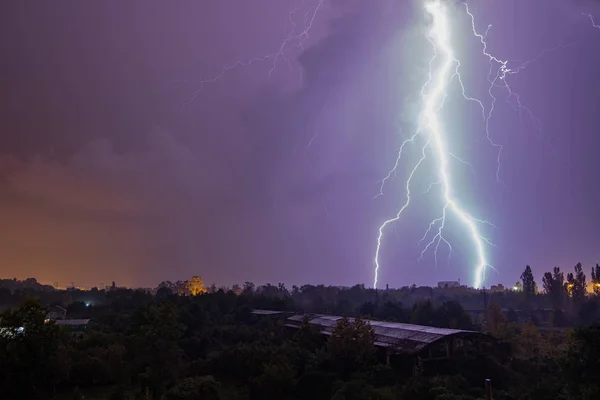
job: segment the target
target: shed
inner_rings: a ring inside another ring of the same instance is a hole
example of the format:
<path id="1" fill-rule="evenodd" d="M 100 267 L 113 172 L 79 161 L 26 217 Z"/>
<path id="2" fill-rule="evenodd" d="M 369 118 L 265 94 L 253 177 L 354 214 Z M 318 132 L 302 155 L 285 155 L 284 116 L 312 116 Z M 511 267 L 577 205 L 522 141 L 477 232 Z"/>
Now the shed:
<path id="1" fill-rule="evenodd" d="M 90 320 L 88 319 L 64 319 L 60 320 L 56 320 L 55 323 L 56 325 L 68 330 L 72 333 L 75 334 L 83 333 L 87 328 L 87 326 Z"/>
<path id="2" fill-rule="evenodd" d="M 490 341 L 490 337 L 480 332 L 467 330 L 439 328 L 427 326 L 371 320 L 366 320 L 371 326 L 375 335 L 375 346 L 386 349 L 386 354 L 396 354 L 415 355 L 422 352 L 429 358 L 442 358 L 449 357 L 457 353 L 466 353 L 468 347 L 479 349 L 479 344 L 483 341 Z M 339 320 L 344 317 L 338 316 L 316 314 L 296 315 L 286 319 L 286 327 L 299 328 L 306 317 L 309 324 L 319 329 L 322 334 L 329 336 Z"/>

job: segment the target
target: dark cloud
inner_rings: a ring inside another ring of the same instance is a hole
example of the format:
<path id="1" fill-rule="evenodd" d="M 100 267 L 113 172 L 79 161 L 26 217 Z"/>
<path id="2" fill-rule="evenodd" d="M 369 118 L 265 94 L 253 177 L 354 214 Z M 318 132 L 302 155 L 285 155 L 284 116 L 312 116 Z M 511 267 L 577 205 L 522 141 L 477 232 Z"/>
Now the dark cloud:
<path id="1" fill-rule="evenodd" d="M 86 283 L 121 277 L 119 270 L 128 269 L 127 277 L 151 283 L 144 275 L 174 279 L 196 272 L 197 264 L 210 263 L 205 274 L 223 282 L 244 279 L 270 280 L 271 274 L 263 268 L 286 250 L 269 251 L 269 246 L 288 248 L 308 234 L 302 230 L 306 216 L 322 220 L 328 211 L 322 197 L 342 186 L 351 187 L 357 175 L 332 169 L 321 171 L 319 180 L 312 175 L 303 153 L 321 117 L 344 94 L 336 94 L 360 80 L 362 59 L 378 49 L 372 48 L 371 31 L 376 22 L 375 8 L 355 4 L 333 20 L 329 34 L 301 54 L 300 63 L 304 77 L 302 89 L 288 93 L 265 87 L 253 97 L 252 104 L 213 93 L 213 104 L 201 97 L 181 114 L 177 106 L 165 107 L 164 86 L 156 84 L 168 77 L 156 75 L 157 65 L 166 65 L 155 50 L 166 51 L 160 43 L 153 43 L 149 53 L 130 25 L 132 18 L 139 20 L 139 31 L 148 33 L 146 24 L 157 11 L 149 9 L 134 15 L 132 7 L 122 6 L 120 12 L 110 13 L 113 7 L 72 8 L 62 14 L 45 7 L 46 16 L 13 4 L 12 21 L 4 31 L 22 33 L 22 46 L 37 50 L 24 53 L 14 47 L 6 79 L 12 99 L 6 123 L 14 134 L 2 137 L 7 154 L 2 158 L 3 194 L 6 210 L 18 209 L 21 230 L 13 235 L 10 248 L 12 263 L 26 265 L 22 272 L 53 280 L 82 280 Z M 53 252 L 52 258 L 22 257 L 23 248 L 36 247 L 41 237 L 31 231 L 55 230 L 52 244 L 42 246 Z M 96 252 L 104 252 L 121 268 L 99 267 L 100 260 L 88 260 Z M 145 250 L 123 257 L 117 250 L 127 241 Z M 294 228 L 297 224 L 300 233 L 291 242 L 285 230 Z M 276 219 L 291 216 L 282 226 Z M 25 25 L 37 27 L 26 32 L 20 29 Z M 153 128 L 166 122 L 168 129 Z M 285 268 L 294 269 L 302 264 L 295 263 Z M 325 13 L 320 23 L 328 26 Z M 73 269 L 73 264 L 81 265 L 84 270 Z M 45 263 L 43 272 L 36 268 Z"/>
<path id="2" fill-rule="evenodd" d="M 424 27 L 416 2 L 344 0 L 327 2 L 303 48 L 291 45 L 287 52 L 292 68 L 282 59 L 268 82 L 271 60 L 232 70 L 219 81 L 199 88 L 199 81 L 219 74 L 223 65 L 276 51 L 289 26 L 288 13 L 298 2 L 258 0 L 254 2 L 224 1 L 209 5 L 202 3 L 73 3 L 71 8 L 48 3 L 32 8 L 17 2 L 6 3 L 0 27 L 2 45 L 9 51 L 0 82 L 6 93 L 2 99 L 0 162 L 1 273 L 89 285 L 115 280 L 130 284 L 151 285 L 162 279 L 179 279 L 200 273 L 209 282 L 271 281 L 344 283 L 370 282 L 375 232 L 380 222 L 396 210 L 402 191 L 402 169 L 382 199 L 372 200 L 403 136 L 414 128 L 418 89 L 427 63 L 427 47 L 422 35 Z M 397 231 L 403 241 L 390 240 L 386 262 L 389 283 L 430 282 L 430 264 L 426 274 L 415 275 L 413 236 L 422 236 L 423 226 L 413 222 L 427 216 L 418 208 Z M 478 173 L 482 204 L 492 199 L 486 212 L 511 221 L 515 216 L 497 204 L 498 189 L 485 179 L 492 163 Z M 512 51 L 511 29 L 504 29 L 495 44 Z M 488 162 L 474 143 L 472 161 Z M 443 276 L 469 273 L 459 264 L 458 270 L 438 271 Z M 503 261 L 509 263 L 531 255 L 523 250 Z M 196 100 L 181 108 L 193 92 Z M 523 164 L 514 159 L 513 174 Z M 469 121 L 475 132 L 479 122 Z M 497 17 L 484 15 L 483 22 Z"/>

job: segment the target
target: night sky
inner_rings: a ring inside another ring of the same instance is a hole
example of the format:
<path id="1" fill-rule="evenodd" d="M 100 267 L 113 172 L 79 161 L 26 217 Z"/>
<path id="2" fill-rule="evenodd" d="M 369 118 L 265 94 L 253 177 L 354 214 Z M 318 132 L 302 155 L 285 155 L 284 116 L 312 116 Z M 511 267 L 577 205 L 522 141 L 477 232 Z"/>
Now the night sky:
<path id="1" fill-rule="evenodd" d="M 273 70 L 273 57 L 234 67 L 213 82 L 200 83 L 222 75 L 223 67 L 276 53 L 295 22 L 297 35 L 304 29 L 305 15 L 319 0 L 285 0 L 35 2 L 13 1 L 0 5 L 0 44 L 4 58 L 0 66 L 0 276 L 91 286 L 112 282 L 140 287 L 200 275 L 209 283 L 277 282 L 372 285 L 377 228 L 404 202 L 404 178 L 419 149 L 409 151 L 398 173 L 378 199 L 380 181 L 393 165 L 399 145 L 415 128 L 421 86 L 431 54 L 422 5 L 416 0 L 325 0 L 301 46 L 297 39 L 287 43 Z M 600 185 L 599 172 L 600 32 L 582 12 L 600 16 L 600 9 L 591 2 L 560 0 L 482 0 L 469 2 L 480 33 L 490 24 L 488 51 L 516 65 L 544 54 L 508 80 L 540 124 L 505 101 L 506 93 L 496 88 L 496 110 L 490 121 L 490 134 L 503 148 L 498 182 L 495 150 L 487 141 L 480 108 L 462 99 L 455 80 L 442 112 L 452 152 L 472 165 L 452 163 L 458 196 L 476 217 L 489 220 L 497 227 L 483 227 L 496 247 L 488 251 L 497 272 L 489 272 L 486 284 L 513 284 L 529 263 L 539 281 L 542 273 L 557 265 L 569 270 L 580 261 L 587 269 L 600 260 Z M 379 283 L 394 287 L 458 279 L 472 285 L 473 253 L 464 231 L 450 221 L 447 234 L 455 253 L 447 262 L 447 249 L 441 245 L 437 266 L 430 251 L 417 263 L 423 244 L 416 244 L 439 211 L 436 188 L 422 196 L 432 180 L 426 173 L 414 186 L 415 197 L 408 213 L 385 234 Z M 455 6 L 452 29 L 466 91 L 490 106 L 486 76 L 489 66 L 462 6 Z"/>

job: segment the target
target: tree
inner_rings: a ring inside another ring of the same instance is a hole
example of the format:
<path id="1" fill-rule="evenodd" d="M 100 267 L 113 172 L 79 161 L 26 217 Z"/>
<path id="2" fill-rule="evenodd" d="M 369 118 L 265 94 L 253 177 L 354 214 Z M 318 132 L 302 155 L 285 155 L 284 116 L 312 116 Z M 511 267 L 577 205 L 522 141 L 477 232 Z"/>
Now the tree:
<path id="1" fill-rule="evenodd" d="M 362 304 L 359 309 L 359 315 L 366 317 L 374 317 L 376 313 L 377 309 L 377 305 L 374 303 L 370 301 L 369 301 Z"/>
<path id="2" fill-rule="evenodd" d="M 540 347 L 542 340 L 542 338 L 538 328 L 529 321 L 520 326 L 520 333 L 518 343 L 524 356 L 531 357 L 540 351 Z"/>
<path id="3" fill-rule="evenodd" d="M 247 295 L 253 294 L 255 290 L 255 284 L 251 282 L 247 281 L 244 284 L 243 289 L 243 293 Z"/>
<path id="4" fill-rule="evenodd" d="M 70 364 L 69 359 L 64 357 L 66 352 L 61 353 L 63 338 L 59 329 L 54 323 L 44 323 L 46 310 L 36 301 L 28 299 L 17 310 L 5 312 L 0 318 L 0 329 L 12 333 L 5 335 L 0 335 L 0 398 L 36 398 L 41 395 L 53 394 L 56 385 L 63 377 L 67 375 Z"/>
<path id="5" fill-rule="evenodd" d="M 262 374 L 252 380 L 252 399 L 277 400 L 288 398 L 294 387 L 296 375 L 296 371 L 290 363 L 280 361 L 267 363 Z"/>
<path id="6" fill-rule="evenodd" d="M 582 263 L 577 263 L 574 268 L 575 274 L 571 273 L 567 274 L 567 289 L 569 293 L 573 300 L 574 305 L 578 307 L 584 302 L 586 294 L 586 277 L 582 269 Z"/>
<path id="7" fill-rule="evenodd" d="M 310 324 L 310 319 L 305 316 L 298 330 L 294 336 L 294 340 L 298 347 L 313 352 L 320 347 L 322 342 L 320 333 L 317 328 L 313 328 Z"/>
<path id="8" fill-rule="evenodd" d="M 160 301 L 166 300 L 168 298 L 173 295 L 172 291 L 169 287 L 165 286 L 160 286 L 156 292 L 156 299 Z"/>
<path id="9" fill-rule="evenodd" d="M 554 310 L 562 310 L 564 301 L 565 294 L 564 281 L 564 276 L 563 272 L 561 272 L 559 267 L 554 267 L 553 272 L 546 272 L 543 277 L 543 287 L 545 292 L 549 296 L 553 306 Z"/>
<path id="10" fill-rule="evenodd" d="M 286 287 L 284 283 L 278 283 L 278 288 L 281 293 L 282 294 L 286 295 L 290 293 L 289 292 Z"/>
<path id="11" fill-rule="evenodd" d="M 195 296 L 206 293 L 206 289 L 204 287 L 204 283 L 202 279 L 198 276 L 193 276 L 191 280 L 186 282 L 186 287 L 188 292 L 191 296 Z"/>
<path id="12" fill-rule="evenodd" d="M 413 305 L 411 318 L 410 322 L 417 325 L 434 326 L 439 325 L 435 323 L 437 318 L 436 312 L 430 300 L 426 300 L 417 303 Z"/>
<path id="13" fill-rule="evenodd" d="M 185 327 L 179 323 L 179 310 L 171 303 L 165 302 L 158 305 L 151 305 L 142 316 L 142 323 L 139 329 L 141 342 L 140 347 L 136 350 L 145 356 L 145 386 L 151 390 L 154 399 L 160 399 L 166 385 L 177 377 L 179 367 L 182 360 L 182 352 L 178 345 L 178 341 L 183 334 Z"/>
<path id="14" fill-rule="evenodd" d="M 377 312 L 377 317 L 387 321 L 398 322 L 408 322 L 409 316 L 405 309 L 402 307 L 402 303 L 388 300 L 383 305 Z"/>
<path id="15" fill-rule="evenodd" d="M 217 400 L 220 398 L 219 393 L 220 383 L 211 376 L 206 376 L 186 378 L 178 382 L 164 395 L 163 400 L 194 400 L 198 399 L 207 400 Z"/>
<path id="16" fill-rule="evenodd" d="M 491 303 L 486 311 L 486 325 L 485 327 L 487 331 L 497 336 L 498 336 L 500 332 L 504 330 L 507 322 L 507 318 L 498 304 Z"/>
<path id="17" fill-rule="evenodd" d="M 157 287 L 157 289 L 166 288 L 170 290 L 172 292 L 176 292 L 176 288 L 174 283 L 170 281 L 162 281 Z"/>
<path id="18" fill-rule="evenodd" d="M 600 382 L 596 372 L 600 370 L 600 324 L 597 323 L 588 327 L 576 329 L 571 336 L 571 342 L 566 355 L 562 361 L 562 371 L 567 377 L 568 386 L 573 398 L 584 399 L 596 399 L 600 394 Z"/>
<path id="19" fill-rule="evenodd" d="M 385 400 L 397 398 L 392 391 L 376 388 L 371 385 L 366 381 L 361 379 L 354 379 L 348 382 L 337 382 L 332 389 L 336 390 L 330 400 L 360 400 L 364 399 L 377 400 Z"/>
<path id="20" fill-rule="evenodd" d="M 356 318 L 353 321 L 345 317 L 337 322 L 328 340 L 328 351 L 334 362 L 341 366 L 345 372 L 349 372 L 362 365 L 369 364 L 373 358 L 375 349 L 374 345 L 375 339 L 375 335 L 373 330 L 369 323 L 361 318 Z"/>
<path id="21" fill-rule="evenodd" d="M 242 289 L 238 284 L 234 284 L 233 286 L 232 284 L 231 291 L 233 292 L 237 295 L 240 295 L 242 293 Z"/>
<path id="22" fill-rule="evenodd" d="M 524 294 L 527 300 L 530 300 L 536 293 L 537 289 L 534 277 L 530 266 L 528 264 L 521 276 L 522 285 Z"/>
<path id="23" fill-rule="evenodd" d="M 588 325 L 600 319 L 600 314 L 599 303 L 596 299 L 592 299 L 583 303 L 580 307 L 578 311 L 579 322 L 585 325 Z"/>
<path id="24" fill-rule="evenodd" d="M 437 321 L 442 328 L 463 329 L 473 329 L 473 324 L 471 318 L 464 310 L 460 303 L 453 301 L 446 301 L 437 310 Z"/>
<path id="25" fill-rule="evenodd" d="M 545 272 L 543 276 L 542 281 L 542 285 L 543 289 L 546 294 L 551 295 L 553 287 L 553 276 L 551 272 Z"/>
<path id="26" fill-rule="evenodd" d="M 593 287 L 593 291 L 595 295 L 600 295 L 600 265 L 596 264 L 592 269 L 591 274 L 591 280 Z"/>

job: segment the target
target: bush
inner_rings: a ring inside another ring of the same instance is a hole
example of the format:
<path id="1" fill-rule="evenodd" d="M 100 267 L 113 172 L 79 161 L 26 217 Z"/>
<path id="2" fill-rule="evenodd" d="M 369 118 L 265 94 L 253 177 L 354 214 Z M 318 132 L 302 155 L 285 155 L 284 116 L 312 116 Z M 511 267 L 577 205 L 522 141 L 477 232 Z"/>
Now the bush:
<path id="1" fill-rule="evenodd" d="M 213 377 L 208 375 L 209 376 L 186 378 L 178 382 L 163 396 L 163 400 L 195 400 L 199 399 L 206 400 L 220 400 L 219 392 L 220 384 Z"/>

